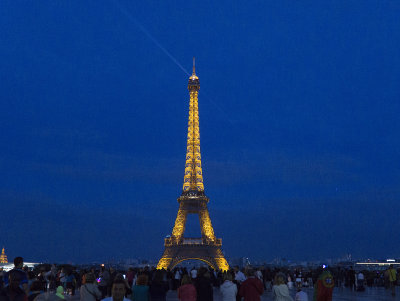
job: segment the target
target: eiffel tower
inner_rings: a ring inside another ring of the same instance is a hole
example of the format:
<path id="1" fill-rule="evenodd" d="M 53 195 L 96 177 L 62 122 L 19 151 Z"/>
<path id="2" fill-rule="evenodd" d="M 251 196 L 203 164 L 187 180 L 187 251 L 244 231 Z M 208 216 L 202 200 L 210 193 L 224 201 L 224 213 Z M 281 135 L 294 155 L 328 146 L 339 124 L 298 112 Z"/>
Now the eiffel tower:
<path id="1" fill-rule="evenodd" d="M 0 259 L 0 263 L 8 263 L 7 256 L 6 256 L 4 247 L 3 247 L 1 252 Z"/>
<path id="2" fill-rule="evenodd" d="M 198 92 L 200 88 L 199 78 L 195 74 L 195 61 L 193 57 L 193 72 L 189 79 L 188 88 L 190 95 L 189 118 L 188 124 L 187 149 L 183 188 L 182 195 L 178 198 L 179 208 L 172 234 L 170 237 L 165 238 L 165 249 L 163 254 L 157 265 L 157 269 L 163 269 L 172 268 L 183 261 L 194 259 L 203 261 L 216 270 L 225 270 L 230 269 L 221 249 L 222 241 L 220 238 L 216 238 L 210 219 L 207 205 L 209 199 L 204 192 L 204 188 L 201 164 L 199 124 L 198 109 Z M 184 237 L 185 226 L 188 214 L 197 214 L 199 217 L 201 232 L 201 238 L 188 238 Z"/>

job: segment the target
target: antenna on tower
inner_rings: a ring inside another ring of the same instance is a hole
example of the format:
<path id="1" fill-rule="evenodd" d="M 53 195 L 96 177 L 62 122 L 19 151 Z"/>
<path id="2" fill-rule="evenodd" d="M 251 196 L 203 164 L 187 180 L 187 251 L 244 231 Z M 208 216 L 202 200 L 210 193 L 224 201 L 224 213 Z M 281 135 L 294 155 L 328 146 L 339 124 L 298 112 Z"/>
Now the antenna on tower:
<path id="1" fill-rule="evenodd" d="M 195 75 L 195 57 L 193 57 L 193 75 Z"/>

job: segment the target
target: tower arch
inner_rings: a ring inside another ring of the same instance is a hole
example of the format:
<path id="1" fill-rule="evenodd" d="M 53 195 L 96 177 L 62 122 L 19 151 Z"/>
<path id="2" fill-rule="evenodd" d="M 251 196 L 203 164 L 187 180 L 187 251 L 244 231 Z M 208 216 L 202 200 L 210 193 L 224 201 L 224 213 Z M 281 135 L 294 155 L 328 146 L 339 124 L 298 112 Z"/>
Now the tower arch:
<path id="1" fill-rule="evenodd" d="M 185 261 L 192 260 L 197 260 L 205 263 L 210 267 L 215 270 L 218 270 L 218 267 L 215 266 L 215 262 L 214 264 L 207 260 L 208 259 L 200 258 L 185 258 L 177 260 L 176 260 L 171 263 L 170 269 L 172 269 L 181 263 Z"/>

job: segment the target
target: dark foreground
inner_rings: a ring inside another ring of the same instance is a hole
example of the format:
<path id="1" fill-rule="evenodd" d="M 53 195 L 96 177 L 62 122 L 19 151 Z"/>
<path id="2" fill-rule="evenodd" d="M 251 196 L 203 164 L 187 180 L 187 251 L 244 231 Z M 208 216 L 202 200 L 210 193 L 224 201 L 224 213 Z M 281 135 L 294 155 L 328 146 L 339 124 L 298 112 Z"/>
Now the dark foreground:
<path id="1" fill-rule="evenodd" d="M 347 288 L 334 288 L 333 300 L 336 301 L 391 301 L 400 300 L 400 289 L 398 286 L 396 289 L 396 296 L 392 298 L 390 291 L 380 287 L 375 287 L 371 288 L 367 288 L 364 292 L 358 292 L 352 291 Z M 170 290 L 167 295 L 167 301 L 178 301 L 177 292 Z M 272 292 L 265 292 L 262 297 L 262 301 L 273 301 Z M 214 288 L 214 301 L 221 301 L 220 293 L 218 288 Z M 68 301 L 79 301 L 79 290 L 76 295 L 72 297 L 67 295 L 66 299 Z M 313 289 L 304 288 L 304 292 L 305 290 L 308 294 L 309 301 L 312 301 L 313 293 Z M 294 300 L 295 290 L 291 290 L 292 296 Z"/>

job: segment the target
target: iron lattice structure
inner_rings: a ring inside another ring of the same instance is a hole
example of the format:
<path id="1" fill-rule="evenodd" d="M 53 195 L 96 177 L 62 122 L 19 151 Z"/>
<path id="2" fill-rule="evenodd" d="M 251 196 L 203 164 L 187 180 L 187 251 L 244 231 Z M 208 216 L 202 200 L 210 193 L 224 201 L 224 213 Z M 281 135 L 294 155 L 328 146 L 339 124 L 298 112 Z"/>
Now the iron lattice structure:
<path id="1" fill-rule="evenodd" d="M 203 176 L 201 164 L 200 143 L 198 103 L 198 92 L 200 88 L 199 78 L 195 75 L 195 66 L 193 60 L 193 73 L 189 79 L 188 88 L 190 96 L 186 160 L 182 195 L 178 199 L 179 209 L 171 237 L 165 238 L 165 249 L 163 254 L 157 265 L 157 269 L 164 269 L 171 268 L 183 261 L 193 259 L 201 260 L 213 268 L 225 271 L 229 266 L 221 250 L 222 240 L 216 238 L 212 225 L 207 205 L 209 201 L 204 192 Z M 188 214 L 197 214 L 199 218 L 201 233 L 201 238 L 184 238 L 185 227 Z"/>
<path id="2" fill-rule="evenodd" d="M 0 257 L 0 263 L 8 263 L 7 255 L 5 254 L 5 250 L 3 246 L 2 251 Z"/>

